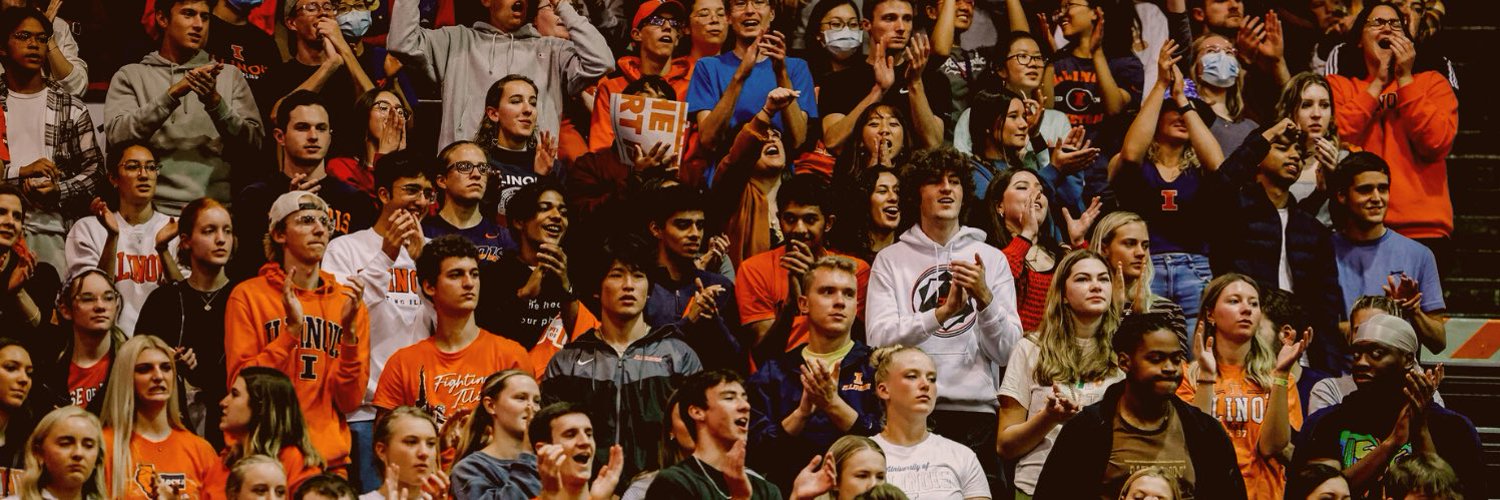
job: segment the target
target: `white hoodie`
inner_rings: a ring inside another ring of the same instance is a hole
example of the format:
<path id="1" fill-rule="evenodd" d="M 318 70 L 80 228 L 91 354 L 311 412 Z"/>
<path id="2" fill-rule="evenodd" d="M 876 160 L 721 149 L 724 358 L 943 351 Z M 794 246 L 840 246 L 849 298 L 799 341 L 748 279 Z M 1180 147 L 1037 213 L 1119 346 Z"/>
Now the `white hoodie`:
<path id="1" fill-rule="evenodd" d="M 872 266 L 867 296 L 866 331 L 870 346 L 904 345 L 919 347 L 934 359 L 938 372 L 938 409 L 945 410 L 994 413 L 998 405 L 998 368 L 1008 361 L 1012 348 L 1021 337 L 1014 282 L 1006 258 L 1000 250 L 985 243 L 985 232 L 974 228 L 961 227 L 946 245 L 940 245 L 928 237 L 917 225 L 901 235 L 899 241 L 878 253 Z M 989 305 L 976 313 L 973 298 L 965 312 L 939 325 L 934 311 L 940 299 L 945 296 L 949 264 L 955 260 L 975 261 L 976 254 L 984 265 L 986 282 L 993 297 Z"/>

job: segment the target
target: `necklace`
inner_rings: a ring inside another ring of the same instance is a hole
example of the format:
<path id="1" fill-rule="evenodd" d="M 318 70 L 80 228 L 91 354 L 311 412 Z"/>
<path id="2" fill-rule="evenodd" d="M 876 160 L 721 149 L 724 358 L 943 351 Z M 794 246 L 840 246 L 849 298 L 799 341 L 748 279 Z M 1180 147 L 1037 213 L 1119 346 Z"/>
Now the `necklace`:
<path id="1" fill-rule="evenodd" d="M 702 460 L 701 460 L 696 457 L 692 457 L 693 460 L 698 467 L 700 471 L 708 481 L 710 485 L 718 495 L 726 499 L 732 498 L 730 496 L 718 488 L 713 476 L 710 476 L 704 468 Z"/>
<path id="2" fill-rule="evenodd" d="M 201 294 L 197 297 L 204 302 L 203 309 L 205 311 L 211 311 L 213 302 L 219 293 L 223 291 L 226 287 L 222 287 L 208 294 L 206 299 Z"/>

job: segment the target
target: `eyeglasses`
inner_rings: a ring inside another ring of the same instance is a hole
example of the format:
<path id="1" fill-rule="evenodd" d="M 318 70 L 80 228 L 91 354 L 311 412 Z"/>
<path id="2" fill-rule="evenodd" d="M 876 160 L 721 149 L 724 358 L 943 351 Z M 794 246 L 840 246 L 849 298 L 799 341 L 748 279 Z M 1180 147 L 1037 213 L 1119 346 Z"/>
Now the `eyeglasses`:
<path id="1" fill-rule="evenodd" d="M 415 196 L 419 194 L 424 198 L 431 200 L 436 199 L 436 194 L 434 190 L 430 188 L 422 188 L 420 185 L 406 185 L 400 186 L 401 191 L 408 196 Z"/>
<path id="2" fill-rule="evenodd" d="M 1237 54 L 1237 50 L 1235 48 L 1228 46 L 1210 46 L 1204 48 L 1204 54 L 1210 54 L 1221 53 L 1231 55 Z"/>
<path id="3" fill-rule="evenodd" d="M 1023 66 L 1029 66 L 1035 63 L 1043 66 L 1047 62 L 1045 57 L 1039 53 L 1036 54 L 1020 53 L 1008 55 L 1006 59 L 1014 59 L 1019 64 Z"/>
<path id="4" fill-rule="evenodd" d="M 310 3 L 298 6 L 296 9 L 308 14 L 316 15 L 320 12 L 337 13 L 340 9 L 331 3 L 326 2 L 322 3 Z"/>
<path id="5" fill-rule="evenodd" d="M 1367 22 L 1366 28 L 1372 30 L 1380 30 L 1386 28 L 1394 30 L 1401 29 L 1405 26 L 1400 19 L 1369 19 Z"/>
<path id="6" fill-rule="evenodd" d="M 845 28 L 854 29 L 860 29 L 860 24 L 859 19 L 855 18 L 851 18 L 847 19 L 833 19 L 821 24 L 828 30 L 841 30 Z"/>
<path id="7" fill-rule="evenodd" d="M 474 162 L 457 162 L 446 166 L 450 170 L 455 170 L 461 174 L 465 174 L 466 175 L 477 170 L 480 175 L 487 175 L 491 169 L 487 165 Z"/>
<path id="8" fill-rule="evenodd" d="M 764 7 L 769 5 L 769 0 L 735 0 L 731 2 L 732 10 L 739 11 L 751 6 L 758 7 Z"/>
<path id="9" fill-rule="evenodd" d="M 1069 3 L 1060 7 L 1060 8 L 1053 12 L 1052 19 L 1053 24 L 1058 24 L 1064 16 L 1068 15 L 1074 7 L 1088 7 L 1088 4 L 1084 3 Z"/>
<path id="10" fill-rule="evenodd" d="M 725 9 L 715 9 L 703 8 L 693 13 L 692 17 L 696 19 L 721 18 L 726 17 Z"/>
<path id="11" fill-rule="evenodd" d="M 343 13 L 358 10 L 370 10 L 373 6 L 374 2 L 371 0 L 344 0 L 339 3 L 336 8 L 338 13 Z"/>
<path id="12" fill-rule="evenodd" d="M 398 105 L 382 101 L 381 102 L 377 102 L 371 107 L 376 111 L 383 113 L 391 112 L 394 109 L 401 117 L 408 117 L 410 113 L 407 109 Z"/>
<path id="13" fill-rule="evenodd" d="M 24 31 L 19 31 L 12 34 L 12 38 L 20 42 L 25 43 L 34 40 L 39 44 L 47 44 L 51 40 L 52 36 L 44 33 L 36 33 Z"/>
<path id="14" fill-rule="evenodd" d="M 147 172 L 155 173 L 160 171 L 161 168 L 158 162 L 149 162 L 130 161 L 123 163 L 122 168 L 126 173 L 137 173 L 143 170 Z"/>
<path id="15" fill-rule="evenodd" d="M 308 225 L 319 224 L 330 230 L 334 228 L 332 220 L 325 214 L 305 214 L 292 219 L 299 225 L 307 226 Z"/>
<path id="16" fill-rule="evenodd" d="M 77 303 L 84 305 L 94 304 L 94 303 L 115 304 L 121 299 L 119 294 L 111 291 L 100 295 L 96 295 L 89 293 L 79 295 L 76 299 Z"/>
<path id="17" fill-rule="evenodd" d="M 660 27 L 669 27 L 675 30 L 682 28 L 682 22 L 675 19 L 671 19 L 659 16 L 651 16 L 642 21 L 644 25 L 650 25 Z"/>

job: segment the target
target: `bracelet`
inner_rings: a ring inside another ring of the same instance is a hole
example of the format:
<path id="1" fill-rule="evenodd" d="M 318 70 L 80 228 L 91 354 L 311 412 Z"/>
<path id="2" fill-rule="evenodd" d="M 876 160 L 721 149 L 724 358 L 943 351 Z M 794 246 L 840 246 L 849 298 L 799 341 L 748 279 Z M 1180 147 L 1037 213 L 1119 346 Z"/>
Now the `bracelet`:
<path id="1" fill-rule="evenodd" d="M 1273 385 L 1277 387 L 1289 387 L 1289 381 L 1287 378 L 1273 377 Z"/>

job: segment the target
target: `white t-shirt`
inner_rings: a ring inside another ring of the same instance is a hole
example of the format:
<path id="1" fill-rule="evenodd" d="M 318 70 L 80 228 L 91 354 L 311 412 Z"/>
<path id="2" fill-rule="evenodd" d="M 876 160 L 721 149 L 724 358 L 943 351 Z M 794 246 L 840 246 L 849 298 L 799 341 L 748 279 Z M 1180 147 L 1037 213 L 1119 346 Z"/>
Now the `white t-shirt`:
<path id="1" fill-rule="evenodd" d="M 1292 274 L 1286 248 L 1286 233 L 1289 217 L 1289 210 L 1286 208 L 1277 209 L 1281 227 L 1281 237 L 1280 254 L 1278 272 L 1278 288 L 1289 291 L 1294 291 L 1293 284 Z"/>
<path id="2" fill-rule="evenodd" d="M 960 444 L 934 433 L 929 433 L 927 438 L 914 446 L 906 447 L 894 445 L 880 435 L 871 437 L 886 454 L 887 472 L 887 482 L 901 489 L 911 500 L 958 500 L 977 497 L 990 498 L 990 490 L 984 473 L 973 451 Z"/>
<path id="3" fill-rule="evenodd" d="M 19 168 L 30 164 L 43 157 L 50 157 L 50 152 L 45 150 L 45 129 L 46 125 L 48 92 L 44 90 L 31 94 L 23 94 L 10 90 L 8 94 L 5 113 L 6 125 L 6 138 L 11 154 L 11 165 L 19 174 Z"/>
<path id="4" fill-rule="evenodd" d="M 114 212 L 119 232 L 116 247 L 115 269 L 105 271 L 114 272 L 116 288 L 122 299 L 122 307 L 116 324 L 128 335 L 132 335 L 139 311 L 149 294 L 168 278 L 155 246 L 155 235 L 173 219 L 158 211 L 142 225 L 130 225 L 118 212 Z M 66 237 L 66 253 L 68 264 L 67 277 L 72 277 L 84 268 L 98 266 L 108 235 L 96 216 L 79 219 L 73 226 Z M 175 236 L 168 244 L 169 255 L 175 259 L 178 246 Z M 182 269 L 186 276 L 188 270 Z"/>
<path id="5" fill-rule="evenodd" d="M 1026 417 L 1030 418 L 1045 410 L 1052 389 L 1052 385 L 1042 386 L 1037 384 L 1034 378 L 1034 371 L 1039 358 L 1040 347 L 1029 339 L 1023 339 L 1012 352 L 998 395 L 1014 400 L 1027 410 Z M 1063 426 L 1059 425 L 1052 428 L 1038 445 L 1020 458 L 1015 469 L 1014 484 L 1025 493 L 1032 495 L 1051 447 Z M 1087 383 L 1059 384 L 1064 395 L 1080 406 L 1093 404 L 1101 400 L 1108 387 L 1124 378 L 1123 372 L 1117 371 L 1102 380 Z M 1092 349 L 1096 341 L 1091 338 L 1075 340 L 1082 349 Z"/>

